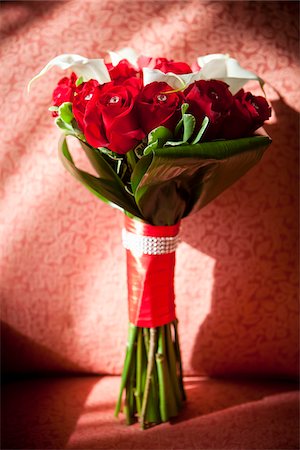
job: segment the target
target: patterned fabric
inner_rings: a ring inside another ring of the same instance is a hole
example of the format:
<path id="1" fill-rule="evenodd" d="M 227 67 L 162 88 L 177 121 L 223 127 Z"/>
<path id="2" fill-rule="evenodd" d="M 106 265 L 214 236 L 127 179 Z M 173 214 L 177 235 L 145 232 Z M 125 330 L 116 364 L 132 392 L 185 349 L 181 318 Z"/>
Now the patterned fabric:
<path id="1" fill-rule="evenodd" d="M 63 73 L 55 69 L 34 85 L 30 97 L 26 91 L 27 83 L 49 60 L 61 53 L 76 53 L 89 57 L 103 57 L 107 51 L 129 46 L 147 55 L 162 56 L 191 63 L 200 55 L 219 52 L 228 53 L 266 80 L 266 93 L 273 106 L 273 119 L 266 129 L 274 142 L 261 163 L 200 213 L 185 220 L 182 225 L 182 242 L 177 250 L 176 289 L 177 314 L 179 319 L 185 374 L 252 375 L 295 376 L 298 370 L 297 225 L 298 112 L 300 108 L 298 52 L 298 2 L 104 1 L 98 2 L 90 1 L 46 2 L 10 2 L 2 4 L 1 75 L 2 112 L 1 129 L 1 205 L 0 262 L 3 351 L 7 371 L 76 371 L 119 374 L 122 366 L 127 332 L 127 314 L 125 253 L 121 242 L 122 214 L 99 201 L 66 173 L 57 157 L 57 142 L 60 134 L 47 110 L 51 102 L 51 93 Z M 75 144 L 76 160 L 84 167 L 89 167 Z"/>

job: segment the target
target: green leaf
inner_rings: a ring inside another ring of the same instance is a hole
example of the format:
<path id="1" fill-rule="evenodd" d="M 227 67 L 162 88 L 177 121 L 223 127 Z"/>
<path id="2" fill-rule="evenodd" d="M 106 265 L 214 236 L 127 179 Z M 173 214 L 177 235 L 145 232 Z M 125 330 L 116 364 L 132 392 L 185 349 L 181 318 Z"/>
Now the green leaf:
<path id="1" fill-rule="evenodd" d="M 173 146 L 178 146 L 186 143 L 185 141 L 181 140 L 179 141 L 167 141 L 164 145 L 164 147 Z"/>
<path id="2" fill-rule="evenodd" d="M 68 102 L 64 102 L 59 108 L 59 114 L 62 120 L 66 123 L 70 124 L 74 118 L 74 116 L 72 110 L 72 103 Z"/>
<path id="3" fill-rule="evenodd" d="M 81 75 L 76 81 L 75 83 L 77 87 L 81 84 L 83 83 L 83 78 Z"/>
<path id="4" fill-rule="evenodd" d="M 141 214 L 132 196 L 127 192 L 123 183 L 117 175 L 101 155 L 102 154 L 96 152 L 90 147 L 82 142 L 80 142 L 88 157 L 100 177 L 98 178 L 76 167 L 68 148 L 66 137 L 62 136 L 59 145 L 59 154 L 65 168 L 79 181 L 95 195 L 105 202 L 113 206 L 126 211 L 135 216 L 142 218 Z"/>
<path id="5" fill-rule="evenodd" d="M 178 135 L 183 124 L 183 117 L 187 110 L 188 110 L 189 106 L 189 104 L 187 103 L 183 103 L 181 106 L 181 110 L 182 118 L 181 118 L 176 126 L 175 131 L 175 136 L 177 136 Z"/>
<path id="6" fill-rule="evenodd" d="M 160 126 L 151 131 L 148 135 L 148 145 L 145 149 L 144 151 L 144 155 L 145 155 L 149 154 L 152 150 L 165 144 L 165 142 L 172 137 L 172 135 L 171 131 L 167 128 L 163 126 Z"/>
<path id="7" fill-rule="evenodd" d="M 164 142 L 172 136 L 172 135 L 171 131 L 167 128 L 163 126 L 159 126 L 150 132 L 148 136 L 148 143 L 151 144 L 155 142 L 159 142 L 159 144 L 163 145 Z"/>
<path id="8" fill-rule="evenodd" d="M 114 168 L 110 164 L 110 160 L 105 159 L 105 152 L 103 155 L 103 148 L 99 149 L 94 148 L 85 143 L 80 142 L 81 146 L 85 152 L 90 162 L 101 179 L 106 179 L 111 181 L 115 184 L 116 190 L 124 193 L 127 192 L 126 187 L 118 175 L 120 171 L 120 167 L 118 167 L 122 162 L 121 155 L 115 154 L 119 157 L 115 159 L 111 158 L 113 163 L 117 163 L 115 172 Z"/>
<path id="9" fill-rule="evenodd" d="M 156 141 L 150 144 L 145 148 L 143 153 L 144 155 L 148 155 L 152 153 L 152 151 L 158 147 L 158 141 Z"/>
<path id="10" fill-rule="evenodd" d="M 57 117 L 55 121 L 55 124 L 62 130 L 67 134 L 74 135 L 75 137 L 75 132 L 72 126 L 72 125 L 69 124 L 63 121 L 61 117 Z"/>
<path id="11" fill-rule="evenodd" d="M 169 141 L 169 140 L 164 144 L 165 148 L 167 146 L 177 146 L 186 143 L 192 135 L 195 127 L 196 121 L 193 115 L 189 114 L 184 114 L 182 118 L 183 130 L 183 135 L 182 140 L 176 141 Z"/>
<path id="12" fill-rule="evenodd" d="M 122 160 L 124 159 L 123 156 L 104 147 L 99 147 L 97 150 L 101 151 L 99 152 L 105 154 L 110 158 L 113 160 Z"/>
<path id="13" fill-rule="evenodd" d="M 184 115 L 187 111 L 189 107 L 189 104 L 188 103 L 184 103 L 181 105 L 181 108 L 182 118 Z"/>
<path id="14" fill-rule="evenodd" d="M 155 148 L 151 153 L 142 157 L 136 164 L 131 177 L 131 183 L 134 197 L 105 159 L 106 155 L 82 142 L 81 144 L 93 166 L 99 175 L 98 178 L 76 167 L 67 146 L 66 138 L 62 139 L 60 147 L 60 155 L 66 169 L 93 193 L 105 202 L 123 210 L 128 214 L 142 219 L 155 225 L 173 225 L 187 215 L 198 211 L 229 187 L 259 161 L 272 140 L 267 136 L 255 136 L 241 139 L 207 142 L 199 144 L 184 144 L 177 146 Z"/>
<path id="15" fill-rule="evenodd" d="M 144 149 L 145 149 L 147 144 L 146 143 L 144 139 L 143 141 L 138 144 L 133 150 L 138 160 L 141 159 L 144 153 Z"/>
<path id="16" fill-rule="evenodd" d="M 59 107 L 57 106 L 52 106 L 47 109 L 50 111 L 58 111 L 59 109 Z"/>
<path id="17" fill-rule="evenodd" d="M 187 142 L 192 135 L 195 127 L 196 121 L 193 115 L 189 114 L 184 114 L 183 119 L 183 125 L 184 129 L 183 138 L 183 142 Z"/>
<path id="18" fill-rule="evenodd" d="M 133 192 L 134 194 L 141 180 L 144 176 L 148 169 L 152 161 L 153 157 L 153 153 L 149 153 L 141 158 L 137 163 L 135 167 L 131 176 L 131 184 Z"/>
<path id="19" fill-rule="evenodd" d="M 206 142 L 199 144 L 184 144 L 179 146 L 158 148 L 153 151 L 152 159 L 138 172 L 139 180 L 134 190 L 135 200 L 145 220 L 155 225 L 171 225 L 176 223 L 182 218 L 193 212 L 198 211 L 220 194 L 237 180 L 259 161 L 265 150 L 271 142 L 270 138 L 266 136 L 256 136 L 242 139 Z"/>
<path id="20" fill-rule="evenodd" d="M 127 152 L 125 157 L 128 165 L 131 171 L 133 171 L 135 166 L 137 162 L 137 158 L 135 153 L 134 150 L 131 150 Z"/>
<path id="21" fill-rule="evenodd" d="M 60 116 L 56 118 L 55 122 L 56 126 L 62 130 L 67 136 L 69 135 L 73 136 L 77 138 L 81 141 L 86 142 L 86 138 L 82 132 L 79 128 L 77 123 L 74 117 L 70 123 L 65 122 L 61 117 L 62 116 Z"/>
<path id="22" fill-rule="evenodd" d="M 193 139 L 192 144 L 197 144 L 201 139 L 209 123 L 209 120 L 207 116 L 204 117 L 204 118 L 200 129 L 194 140 Z"/>

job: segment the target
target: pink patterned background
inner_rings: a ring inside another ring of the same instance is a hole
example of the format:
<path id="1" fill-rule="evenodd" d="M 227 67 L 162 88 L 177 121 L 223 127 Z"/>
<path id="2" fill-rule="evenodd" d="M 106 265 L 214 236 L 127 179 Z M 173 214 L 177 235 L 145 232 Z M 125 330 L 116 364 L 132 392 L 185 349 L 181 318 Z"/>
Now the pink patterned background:
<path id="1" fill-rule="evenodd" d="M 1 59 L 1 150 L 0 275 L 3 357 L 6 371 L 65 371 L 119 374 L 122 366 L 127 330 L 125 254 L 121 245 L 122 214 L 100 202 L 65 172 L 57 156 L 57 143 L 60 134 L 47 111 L 52 91 L 61 75 L 58 69 L 36 83 L 30 96 L 26 92 L 26 84 L 49 60 L 61 53 L 77 53 L 89 57 L 104 57 L 107 51 L 129 46 L 147 55 L 162 56 L 192 63 L 197 56 L 215 52 L 228 53 L 266 80 L 266 93 L 273 106 L 273 117 L 266 129 L 273 139 L 273 144 L 260 164 L 200 213 L 185 220 L 182 229 L 182 242 L 177 253 L 176 280 L 177 304 L 185 374 L 235 375 L 242 374 L 269 375 L 294 377 L 298 369 L 297 226 L 298 214 L 298 113 L 300 108 L 298 50 L 298 6 L 296 2 L 285 2 L 109 1 L 30 2 L 3 3 L 1 8 L 2 34 L 0 45 Z M 77 158 L 84 164 L 78 151 Z"/>

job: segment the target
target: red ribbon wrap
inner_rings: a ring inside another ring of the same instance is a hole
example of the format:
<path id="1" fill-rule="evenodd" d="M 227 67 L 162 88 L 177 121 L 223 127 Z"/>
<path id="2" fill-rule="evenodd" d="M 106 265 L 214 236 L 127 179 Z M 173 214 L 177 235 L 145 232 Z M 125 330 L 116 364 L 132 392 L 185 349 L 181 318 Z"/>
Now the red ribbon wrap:
<path id="1" fill-rule="evenodd" d="M 129 321 L 136 326 L 149 328 L 161 326 L 176 319 L 175 311 L 174 277 L 175 261 L 175 252 L 160 254 L 144 254 L 138 255 L 127 249 L 127 267 L 128 301 Z M 179 231 L 179 224 L 172 226 L 153 226 L 130 218 L 125 215 L 125 227 L 126 231 L 140 236 L 161 237 L 174 237 L 178 235 Z"/>

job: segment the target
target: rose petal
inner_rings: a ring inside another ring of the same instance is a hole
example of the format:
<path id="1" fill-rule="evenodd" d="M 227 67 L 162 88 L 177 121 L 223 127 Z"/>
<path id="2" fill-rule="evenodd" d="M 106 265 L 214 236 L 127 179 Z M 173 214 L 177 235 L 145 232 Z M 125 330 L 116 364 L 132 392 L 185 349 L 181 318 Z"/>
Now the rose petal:
<path id="1" fill-rule="evenodd" d="M 35 80 L 39 78 L 52 68 L 56 66 L 64 70 L 72 68 L 78 77 L 82 76 L 84 81 L 88 81 L 91 79 L 95 79 L 101 84 L 111 81 L 108 71 L 106 67 L 103 59 L 89 59 L 79 55 L 73 54 L 65 54 L 57 56 L 53 59 L 33 78 L 32 78 L 28 84 L 28 91 L 29 93 L 32 84 Z"/>

